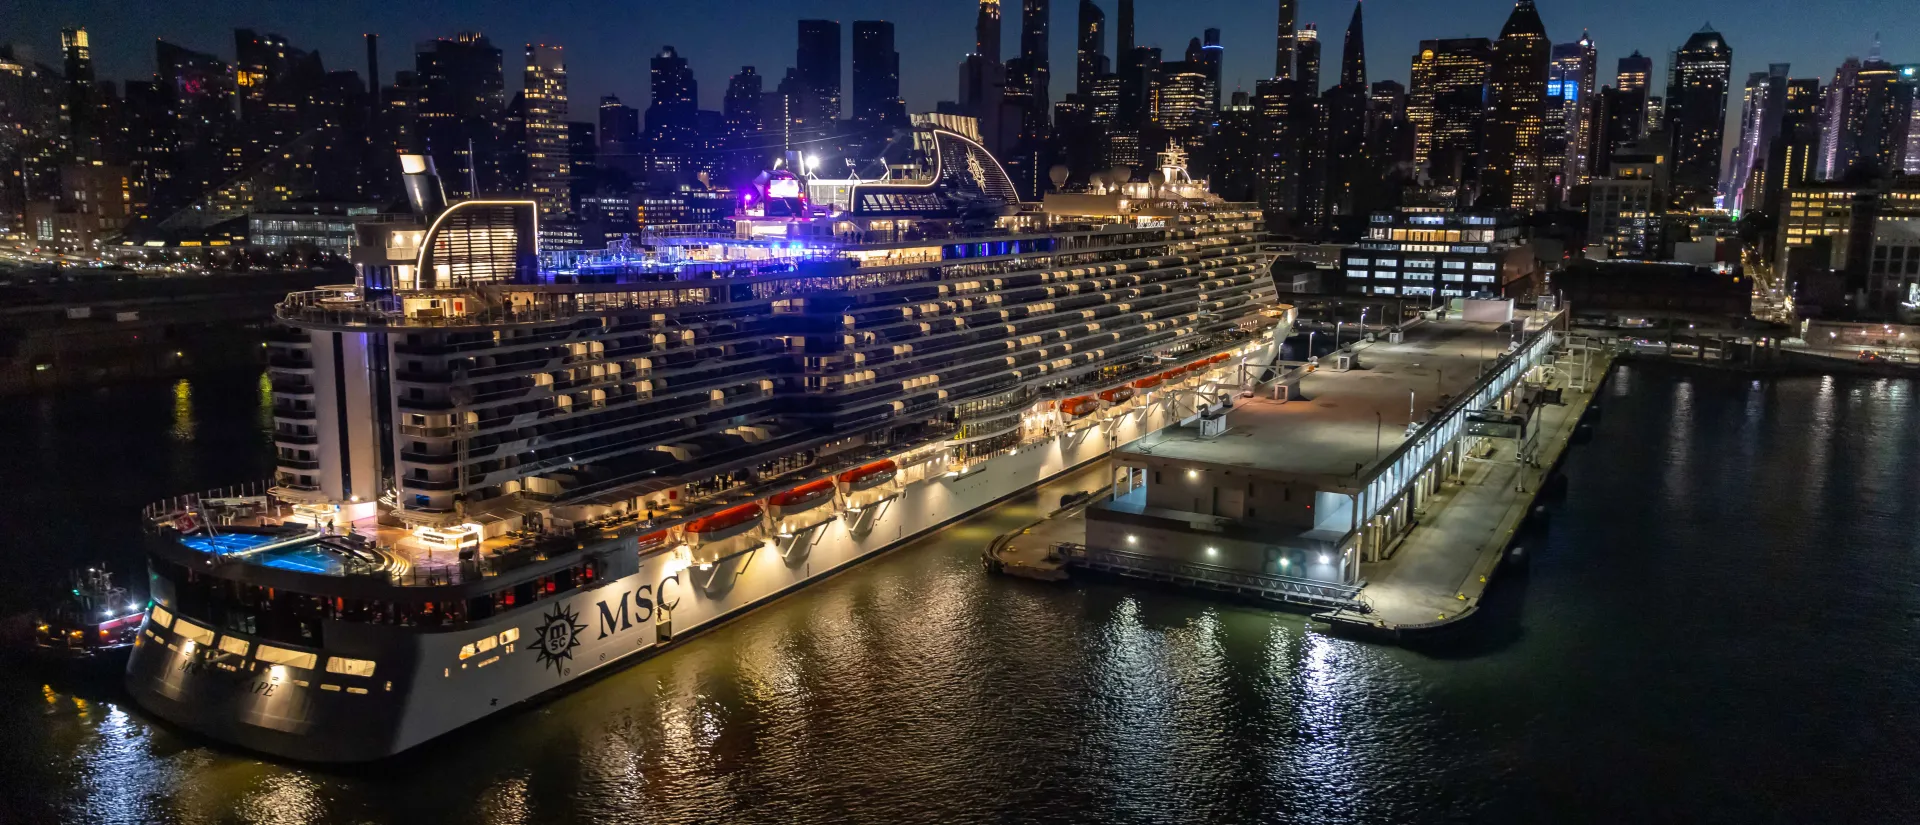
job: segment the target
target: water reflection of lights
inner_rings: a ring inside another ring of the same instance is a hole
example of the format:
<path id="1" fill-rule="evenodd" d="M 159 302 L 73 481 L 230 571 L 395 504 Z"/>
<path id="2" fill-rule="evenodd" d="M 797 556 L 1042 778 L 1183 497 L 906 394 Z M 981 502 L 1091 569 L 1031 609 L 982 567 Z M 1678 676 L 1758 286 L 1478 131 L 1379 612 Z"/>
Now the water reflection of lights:
<path id="1" fill-rule="evenodd" d="M 480 801 L 479 822 L 485 825 L 517 825 L 534 821 L 527 780 L 523 777 L 513 777 L 496 782 L 485 791 Z"/>
<path id="2" fill-rule="evenodd" d="M 325 802 L 318 785 L 307 773 L 288 772 L 267 777 L 261 781 L 257 789 L 247 795 L 237 807 L 240 821 L 254 823 L 286 823 L 297 825 L 322 821 L 327 812 Z M 519 819 L 496 820 L 489 818 L 487 822 L 499 821 L 516 822 L 524 821 L 524 817 Z"/>

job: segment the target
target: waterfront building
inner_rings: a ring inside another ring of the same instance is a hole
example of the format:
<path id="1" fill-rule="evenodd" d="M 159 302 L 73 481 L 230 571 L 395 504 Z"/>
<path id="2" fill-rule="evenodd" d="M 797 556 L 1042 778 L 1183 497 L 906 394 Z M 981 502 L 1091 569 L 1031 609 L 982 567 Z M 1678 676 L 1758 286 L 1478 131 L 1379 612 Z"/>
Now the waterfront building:
<path id="1" fill-rule="evenodd" d="M 1693 34 L 1672 56 L 1665 99 L 1665 127 L 1672 144 L 1672 196 L 1678 206 L 1688 209 L 1712 207 L 1721 167 L 1732 52 L 1721 34 L 1707 27 Z"/>
<path id="2" fill-rule="evenodd" d="M 1483 196 L 1497 209 L 1534 210 L 1544 206 L 1548 171 L 1543 153 L 1546 88 L 1551 47 L 1533 0 L 1518 0 L 1495 45 L 1489 86 L 1485 165 L 1480 177 Z"/>
<path id="3" fill-rule="evenodd" d="M 481 194 L 517 191 L 521 180 L 510 183 L 497 174 L 503 164 L 498 152 L 505 140 L 503 119 L 506 103 L 501 51 L 481 33 L 464 33 L 421 43 L 416 52 L 415 77 L 419 87 L 418 106 L 413 113 L 419 150 L 431 157 L 444 174 L 450 197 L 471 198 Z"/>
<path id="4" fill-rule="evenodd" d="M 1522 228 L 1510 213 L 1468 213 L 1410 208 L 1372 214 L 1365 238 L 1343 250 L 1340 263 L 1348 294 L 1424 297 L 1433 300 L 1481 294 L 1500 295 L 1504 284 L 1530 278 L 1537 268 L 1531 244 L 1523 237 Z"/>
<path id="5" fill-rule="evenodd" d="M 1576 260 L 1548 276 L 1548 286 L 1579 317 L 1605 323 L 1618 323 L 1630 319 L 1637 324 L 1661 318 L 1695 318 L 1721 323 L 1748 317 L 1752 312 L 1753 284 L 1747 277 L 1706 266 L 1668 262 Z"/>

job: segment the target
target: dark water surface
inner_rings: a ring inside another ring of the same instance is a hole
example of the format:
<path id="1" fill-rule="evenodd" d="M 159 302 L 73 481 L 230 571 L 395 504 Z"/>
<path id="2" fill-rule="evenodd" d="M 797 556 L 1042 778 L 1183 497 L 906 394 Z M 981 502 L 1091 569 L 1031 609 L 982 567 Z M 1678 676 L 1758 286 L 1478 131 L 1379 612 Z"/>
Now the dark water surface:
<path id="1" fill-rule="evenodd" d="M 1614 375 L 1593 439 L 1567 459 L 1568 492 L 1527 574 L 1506 579 L 1462 641 L 1421 652 L 1340 640 L 1309 630 L 1301 617 L 1112 584 L 1046 585 L 984 576 L 976 558 L 986 539 L 1034 511 L 1032 497 L 848 572 L 557 699 L 498 717 L 370 769 L 292 768 L 221 750 L 148 721 L 112 690 L 50 683 L 25 672 L 0 673 L 0 822 L 362 823 L 677 822 L 960 822 L 1913 821 L 1920 792 L 1920 415 L 1911 381 L 1831 378 L 1761 382 L 1636 365 Z M 0 444 L 0 593 L 13 601 L 88 558 L 135 570 L 135 513 L 147 498 L 266 476 L 271 468 L 257 376 L 9 402 Z"/>

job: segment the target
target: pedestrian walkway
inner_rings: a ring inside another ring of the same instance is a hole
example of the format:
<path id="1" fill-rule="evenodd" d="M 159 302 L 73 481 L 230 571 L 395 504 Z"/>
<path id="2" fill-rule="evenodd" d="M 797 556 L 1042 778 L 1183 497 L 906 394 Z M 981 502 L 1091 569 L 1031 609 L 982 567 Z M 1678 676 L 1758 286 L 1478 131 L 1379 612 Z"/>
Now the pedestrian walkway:
<path id="1" fill-rule="evenodd" d="M 1460 478 L 1447 482 L 1416 516 L 1417 522 L 1385 561 L 1363 565 L 1361 573 L 1366 582 L 1357 599 L 1372 608 L 1368 614 L 1341 611 L 1325 616 L 1330 620 L 1398 631 L 1415 630 L 1452 622 L 1473 612 L 1550 471 L 1566 447 L 1594 392 L 1574 390 L 1562 376 L 1553 383 L 1563 390 L 1563 405 L 1542 407 L 1537 414 L 1538 434 L 1529 444 L 1499 439 L 1489 455 L 1467 458 Z M 1609 360 L 1602 355 L 1594 370 L 1604 375 Z M 1523 449 L 1530 461 L 1522 461 L 1515 451 Z"/>

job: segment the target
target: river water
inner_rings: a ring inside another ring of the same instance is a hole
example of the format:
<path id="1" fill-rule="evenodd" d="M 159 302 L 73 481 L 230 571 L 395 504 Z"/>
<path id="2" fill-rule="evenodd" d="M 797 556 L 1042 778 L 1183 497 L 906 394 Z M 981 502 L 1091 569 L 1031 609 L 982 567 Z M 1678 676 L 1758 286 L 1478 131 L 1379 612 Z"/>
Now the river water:
<path id="1" fill-rule="evenodd" d="M 1640 365 L 1621 368 L 1604 394 L 1593 438 L 1566 459 L 1567 491 L 1527 572 L 1504 579 L 1461 640 L 1418 651 L 1343 640 L 1312 631 L 1302 617 L 1104 582 L 1054 586 L 985 576 L 977 557 L 987 538 L 1035 512 L 1032 496 L 828 580 L 585 687 L 456 733 L 373 769 L 323 770 L 280 765 L 222 750 L 149 721 L 110 688 L 53 684 L 21 672 L 0 673 L 0 822 L 359 823 L 983 822 L 1910 821 L 1919 798 L 1920 668 L 1920 414 L 1912 381 L 1823 378 L 1760 381 Z M 135 513 L 146 499 L 266 476 L 271 460 L 257 375 L 8 401 L 13 421 L 0 432 L 0 593 L 12 603 L 87 559 L 136 570 Z"/>

